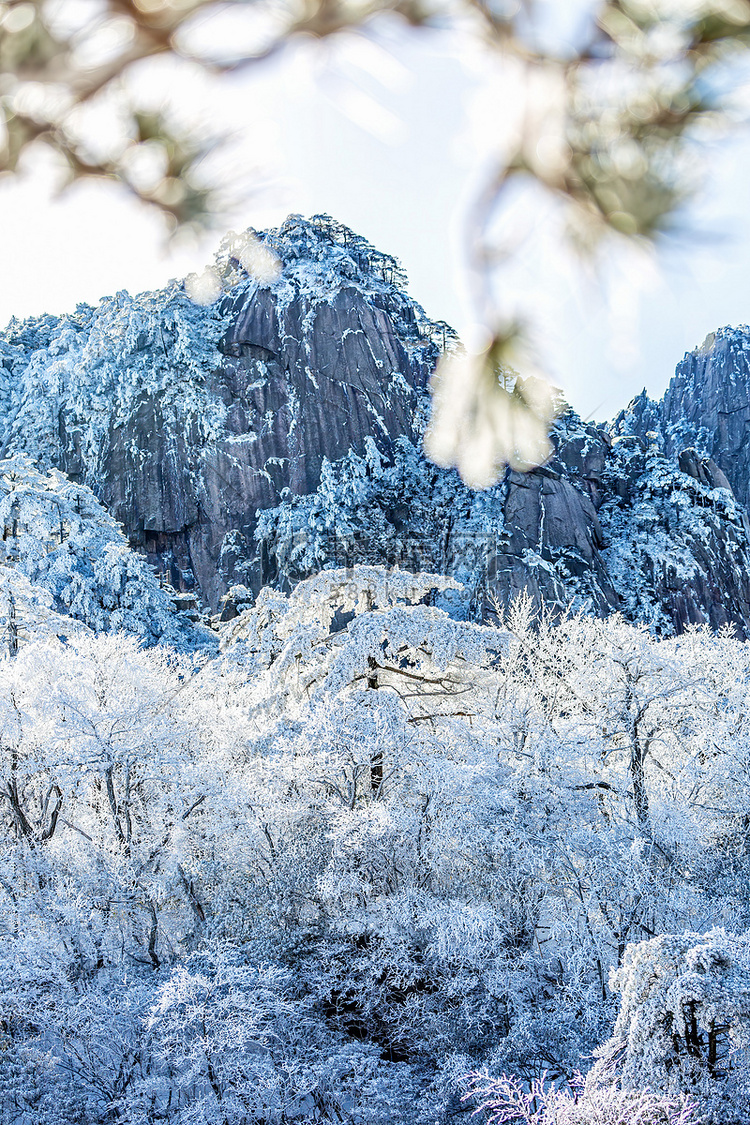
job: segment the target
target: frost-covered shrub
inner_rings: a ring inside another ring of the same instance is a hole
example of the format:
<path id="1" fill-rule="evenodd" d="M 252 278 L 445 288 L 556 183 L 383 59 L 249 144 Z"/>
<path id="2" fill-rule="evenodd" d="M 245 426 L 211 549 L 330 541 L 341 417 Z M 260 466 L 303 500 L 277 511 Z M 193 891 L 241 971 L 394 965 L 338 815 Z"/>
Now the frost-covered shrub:
<path id="1" fill-rule="evenodd" d="M 750 1071 L 750 938 L 726 933 L 722 928 L 703 933 L 664 934 L 649 941 L 628 945 L 621 967 L 612 974 L 611 984 L 621 995 L 621 1006 L 611 1039 L 598 1050 L 599 1060 L 591 1075 L 594 1080 L 618 1080 L 624 1089 L 651 1088 L 671 1094 L 693 1093 L 714 1117 L 718 1106 L 726 1100 L 735 1107 L 737 1121 L 750 1109 L 748 1078 Z M 726 1104 L 717 1119 L 728 1122 Z"/>
<path id="2" fill-rule="evenodd" d="M 22 940 L 0 937 L 0 1124 L 9 1125 L 96 1125 L 104 1120 L 123 1119 L 149 1064 L 143 1026 L 154 984 L 135 966 L 113 972 L 101 966 L 98 972 L 81 974 L 73 956 L 54 949 L 54 939 L 39 933 Z"/>
<path id="3" fill-rule="evenodd" d="M 490 1125 L 698 1125 L 699 1121 L 694 1104 L 683 1098 L 668 1097 L 648 1090 L 620 1090 L 613 1086 L 605 1087 L 588 1086 L 581 1079 L 576 1089 L 559 1089 L 542 1079 L 534 1081 L 528 1087 L 513 1076 L 502 1075 L 499 1079 L 476 1074 L 469 1077 L 470 1088 L 465 1098 L 478 1103 L 478 1110 Z"/>
<path id="4" fill-rule="evenodd" d="M 158 1063 L 143 1088 L 142 1099 L 161 1119 L 175 1124 L 218 1121 L 226 1125 L 245 1125 L 249 1121 L 280 1125 L 295 1120 L 325 1123 L 356 1122 L 365 1125 L 405 1125 L 410 1119 L 414 1090 L 407 1066 L 385 1066 L 375 1045 L 333 1033 L 293 972 L 276 964 L 249 965 L 238 950 L 225 949 L 213 954 L 197 955 L 160 982 L 147 1023 L 147 1046 Z"/>

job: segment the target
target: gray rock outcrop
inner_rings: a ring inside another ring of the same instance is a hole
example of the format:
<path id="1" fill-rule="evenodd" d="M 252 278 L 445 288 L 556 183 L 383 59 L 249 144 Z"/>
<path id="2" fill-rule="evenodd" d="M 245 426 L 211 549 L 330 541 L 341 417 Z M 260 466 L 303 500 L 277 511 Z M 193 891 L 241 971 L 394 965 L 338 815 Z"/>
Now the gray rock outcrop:
<path id="1" fill-rule="evenodd" d="M 228 532 L 252 551 L 257 510 L 278 504 L 284 490 L 303 496 L 318 487 L 323 459 L 336 460 L 352 449 L 361 453 L 367 436 L 387 450 L 395 433 L 416 436 L 414 426 L 420 400 L 438 353 L 429 340 L 407 352 L 387 311 L 372 306 L 354 287 L 342 287 L 327 300 L 313 303 L 301 295 L 280 306 L 272 289 L 249 285 L 227 298 L 222 310 L 230 325 L 219 347 L 224 356 L 207 381 L 207 393 L 224 406 L 223 428 L 209 444 L 199 444 L 194 431 L 172 434 L 160 416 L 158 396 L 148 398 L 129 424 L 110 436 L 108 471 L 103 475 L 102 497 L 129 530 L 134 543 L 144 549 L 159 569 L 168 561 L 172 580 L 181 588 L 192 574 L 212 607 L 235 578 L 230 550 L 223 550 Z"/>
<path id="2" fill-rule="evenodd" d="M 700 460 L 710 459 L 721 470 L 738 500 L 746 507 L 750 506 L 750 342 L 750 328 L 741 326 L 737 328 L 724 327 L 709 335 L 701 346 L 686 354 L 679 364 L 662 400 L 658 402 L 649 399 L 644 390 L 615 420 L 612 426 L 613 433 L 633 433 L 645 440 L 648 430 L 658 433 L 664 455 L 677 461 L 688 449 L 694 449 Z"/>

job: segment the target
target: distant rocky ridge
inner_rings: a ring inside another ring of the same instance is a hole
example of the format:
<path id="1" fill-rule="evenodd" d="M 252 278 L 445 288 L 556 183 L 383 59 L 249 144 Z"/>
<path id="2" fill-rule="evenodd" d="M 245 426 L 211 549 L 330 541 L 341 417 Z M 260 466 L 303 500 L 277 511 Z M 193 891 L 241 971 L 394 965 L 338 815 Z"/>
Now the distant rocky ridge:
<path id="1" fill-rule="evenodd" d="M 643 391 L 613 422 L 612 433 L 635 434 L 644 439 L 648 431 L 656 434 L 664 454 L 671 460 L 677 460 L 684 449 L 695 448 L 703 461 L 712 461 L 741 503 L 750 507 L 750 329 L 743 326 L 735 328 L 725 327 L 709 335 L 702 345 L 686 355 L 678 365 L 674 376 L 662 400 L 654 403 Z M 683 458 L 685 470 L 694 475 L 696 470 Z M 715 487 L 723 487 L 717 477 Z"/>
<path id="2" fill-rule="evenodd" d="M 684 359 L 662 403 L 640 396 L 608 427 L 586 424 L 567 408 L 555 424 L 555 454 L 547 465 L 526 475 L 512 472 L 486 493 L 471 492 L 454 473 L 431 466 L 419 451 L 428 408 L 428 382 L 442 349 L 456 345 L 447 325 L 432 322 L 406 294 L 398 263 L 328 217 L 291 217 L 281 228 L 255 236 L 278 258 L 279 276 L 259 281 L 226 251 L 219 258 L 225 292 L 209 307 L 191 302 L 183 283 L 133 298 L 124 293 L 67 317 L 12 322 L 0 336 L 0 455 L 26 453 L 44 469 L 54 466 L 92 488 L 163 578 L 217 610 L 227 590 L 240 605 L 266 582 L 284 586 L 325 565 L 377 561 L 449 573 L 462 579 L 467 594 L 451 609 L 466 616 L 485 617 L 524 589 L 539 603 L 606 614 L 617 610 L 665 634 L 696 623 L 728 624 L 750 636 L 750 525 L 743 505 L 750 501 L 750 445 L 743 440 L 750 418 L 750 331 L 724 329 Z"/>

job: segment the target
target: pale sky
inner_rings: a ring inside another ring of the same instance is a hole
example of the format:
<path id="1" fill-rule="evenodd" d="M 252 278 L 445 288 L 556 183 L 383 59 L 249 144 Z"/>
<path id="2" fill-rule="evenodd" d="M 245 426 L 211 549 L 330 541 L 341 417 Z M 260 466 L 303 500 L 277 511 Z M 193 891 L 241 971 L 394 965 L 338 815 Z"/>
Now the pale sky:
<path id="1" fill-rule="evenodd" d="M 434 319 L 446 319 L 470 342 L 476 317 L 468 297 L 463 242 L 468 206 L 482 179 L 496 130 L 502 126 L 507 93 L 475 53 L 466 53 L 452 33 L 408 32 L 384 24 L 375 41 L 356 36 L 298 48 L 240 78 L 184 87 L 186 110 L 236 132 L 235 153 L 224 172 L 241 201 L 228 223 L 235 229 L 276 225 L 290 212 L 328 212 L 404 263 L 411 293 Z M 508 292 L 525 298 L 539 320 L 542 356 L 549 374 L 583 415 L 611 416 L 644 386 L 660 396 L 682 355 L 720 325 L 750 322 L 750 137 L 745 133 L 717 144 L 701 158 L 711 170 L 707 188 L 689 213 L 694 234 L 676 240 L 650 260 L 627 254 L 607 263 L 586 282 L 544 244 L 545 213 L 539 213 L 539 244 L 523 251 L 506 283 Z M 218 230 L 194 245 L 166 250 L 160 220 L 112 185 L 79 185 L 60 199 L 51 198 L 49 177 L 38 167 L 21 181 L 0 181 L 0 325 L 12 317 L 65 311 L 125 288 L 135 293 L 203 268 L 224 233 Z"/>

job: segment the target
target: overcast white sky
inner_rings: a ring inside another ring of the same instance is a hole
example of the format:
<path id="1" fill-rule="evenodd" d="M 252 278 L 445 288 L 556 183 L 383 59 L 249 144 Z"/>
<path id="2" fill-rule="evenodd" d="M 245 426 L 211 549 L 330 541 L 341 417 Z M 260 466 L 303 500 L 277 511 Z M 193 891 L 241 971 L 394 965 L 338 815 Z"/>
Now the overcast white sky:
<path id="1" fill-rule="evenodd" d="M 229 175 L 240 184 L 263 181 L 263 189 L 243 200 L 230 221 L 233 228 L 276 226 L 289 212 L 330 213 L 403 262 L 410 278 L 410 291 L 434 319 L 445 319 L 470 339 L 474 317 L 467 295 L 462 246 L 467 207 L 480 181 L 494 131 L 502 125 L 506 96 L 476 54 L 467 54 L 451 33 L 403 33 L 385 24 L 375 43 L 361 37 L 293 50 L 247 75 L 212 87 L 195 84 L 185 91 L 186 107 L 236 131 L 240 140 Z M 702 157 L 710 170 L 707 188 L 690 213 L 694 234 L 677 239 L 652 262 L 619 257 L 586 283 L 540 245 L 521 256 L 507 286 L 526 295 L 538 314 L 548 372 L 582 414 L 609 417 L 643 387 L 660 396 L 680 358 L 719 325 L 750 322 L 750 136 L 718 144 Z M 19 182 L 0 181 L 0 325 L 12 317 L 64 311 L 124 288 L 137 293 L 204 266 L 220 238 L 219 230 L 194 246 L 167 251 L 159 218 L 130 202 L 119 188 L 100 185 L 78 186 L 58 201 L 51 196 L 48 178 L 38 169 Z"/>

